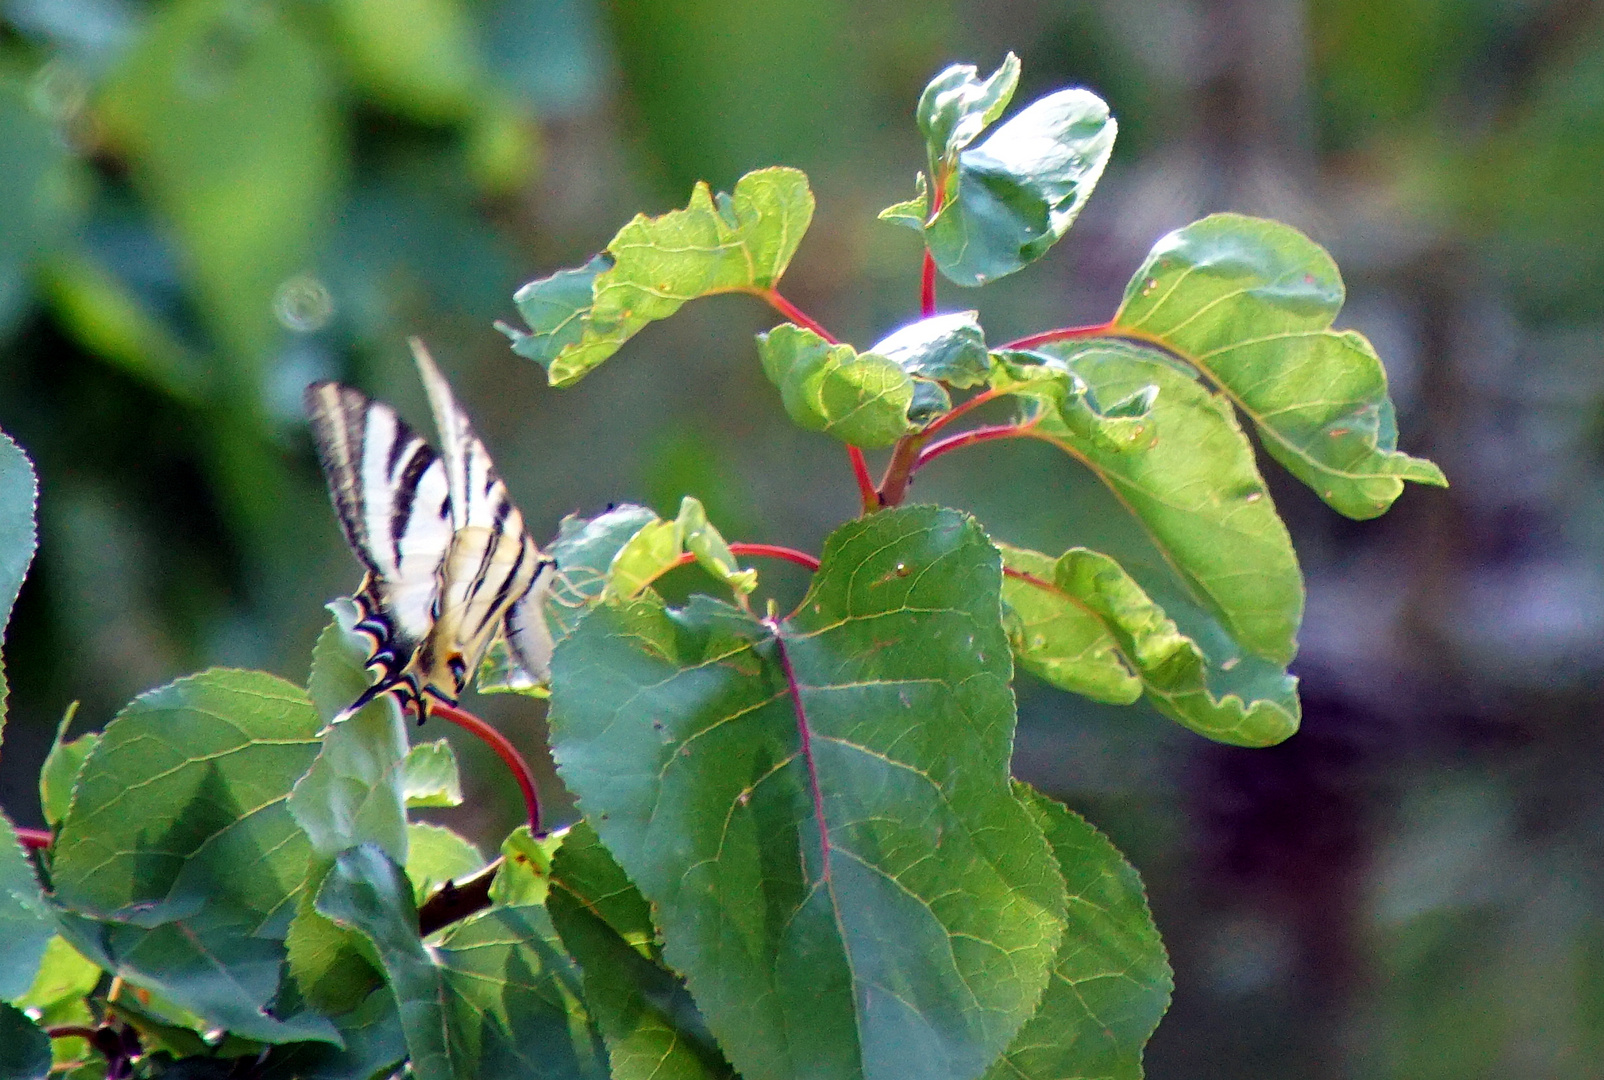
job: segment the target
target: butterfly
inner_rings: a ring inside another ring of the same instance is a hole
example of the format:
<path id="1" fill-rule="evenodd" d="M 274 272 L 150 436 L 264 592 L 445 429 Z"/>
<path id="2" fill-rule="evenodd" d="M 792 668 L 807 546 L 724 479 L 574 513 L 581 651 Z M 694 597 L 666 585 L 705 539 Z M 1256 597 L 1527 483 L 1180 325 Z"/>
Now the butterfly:
<path id="1" fill-rule="evenodd" d="M 439 454 L 387 405 L 339 382 L 315 382 L 305 391 L 305 408 L 342 532 L 367 573 L 354 598 L 361 614 L 354 628 L 372 641 L 367 667 L 379 669 L 378 680 L 336 719 L 348 717 L 380 695 L 392 693 L 423 722 L 432 700 L 453 706 L 498 633 L 504 637 L 512 660 L 535 681 L 546 681 L 553 642 L 541 610 L 556 566 L 532 540 L 488 454 L 421 341 L 410 341 L 442 443 Z"/>

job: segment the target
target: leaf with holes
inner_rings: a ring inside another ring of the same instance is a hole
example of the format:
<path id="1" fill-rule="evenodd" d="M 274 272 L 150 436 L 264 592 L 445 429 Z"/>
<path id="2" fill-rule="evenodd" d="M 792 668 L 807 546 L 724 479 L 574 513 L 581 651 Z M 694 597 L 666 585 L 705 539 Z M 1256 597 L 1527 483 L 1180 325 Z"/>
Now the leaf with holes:
<path id="1" fill-rule="evenodd" d="M 1062 885 L 1038 826 L 1009 789 L 1008 764 L 1015 721 L 1007 640 L 1001 627 L 999 555 L 975 523 L 957 511 L 907 506 L 850 523 L 831 535 L 811 590 L 795 617 L 769 625 L 702 596 L 676 611 L 653 599 L 594 609 L 556 650 L 550 723 L 560 772 L 612 854 L 656 910 L 667 962 L 682 974 L 730 1061 L 750 1080 L 790 1077 L 975 1077 L 997 1056 L 1036 1007 L 1061 932 Z"/>
<path id="2" fill-rule="evenodd" d="M 1367 519 L 1385 512 L 1402 491 L 1404 481 L 1447 486 L 1437 465 L 1396 450 L 1397 429 L 1384 368 L 1369 342 L 1357 332 L 1331 330 L 1346 294 L 1337 266 L 1323 248 L 1289 225 L 1235 214 L 1217 214 L 1163 237 L 1131 280 L 1110 332 L 1136 335 L 1173 351 L 1207 375 L 1254 423 L 1268 452 L 1330 505 L 1350 518 Z"/>

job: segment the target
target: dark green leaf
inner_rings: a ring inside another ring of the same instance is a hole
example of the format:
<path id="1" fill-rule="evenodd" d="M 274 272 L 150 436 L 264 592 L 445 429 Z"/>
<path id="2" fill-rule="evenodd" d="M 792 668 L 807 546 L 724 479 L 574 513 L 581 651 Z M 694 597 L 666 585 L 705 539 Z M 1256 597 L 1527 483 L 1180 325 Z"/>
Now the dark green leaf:
<path id="1" fill-rule="evenodd" d="M 943 382 L 959 388 L 970 388 L 986 382 L 989 372 L 988 355 L 977 312 L 969 311 L 925 318 L 893 333 L 874 345 L 869 352 L 891 360 L 909 374 Z"/>
<path id="2" fill-rule="evenodd" d="M 25 1013 L 14 1007 L 0 1002 L 0 1080 L 47 1080 L 52 1063 L 51 1040 Z"/>
<path id="3" fill-rule="evenodd" d="M 1038 99 L 992 132 L 982 144 L 959 152 L 955 168 L 947 160 L 933 166 L 934 185 L 941 198 L 939 208 L 929 205 L 934 196 L 924 183 L 916 200 L 888 208 L 881 217 L 920 230 L 939 270 L 950 280 L 962 286 L 977 286 L 1014 272 L 1040 258 L 1067 232 L 1097 183 L 1111 155 L 1117 127 L 1104 102 L 1089 90 L 1068 88 Z"/>
<path id="4" fill-rule="evenodd" d="M 456 925 L 433 951 L 421 943 L 411 888 L 400 868 L 375 846 L 366 845 L 338 855 L 318 894 L 317 911 L 370 939 L 396 998 L 413 1074 L 421 1080 L 466 1080 L 473 1077 L 598 1077 L 605 1074 L 578 1003 L 577 974 L 558 948 L 542 907 L 497 908 Z"/>
<path id="5" fill-rule="evenodd" d="M 767 377 L 780 389 L 783 406 L 792 420 L 804 429 L 828 433 L 850 444 L 865 447 L 887 446 L 914 429 L 908 417 L 914 396 L 914 380 L 891 359 L 871 353 L 858 354 L 849 344 L 831 344 L 812 331 L 787 323 L 757 337 L 761 359 Z"/>
<path id="6" fill-rule="evenodd" d="M 1142 682 L 1124 662 L 1117 642 L 1095 614 L 1053 585 L 1057 559 L 1037 552 L 997 543 L 1008 571 L 1028 576 L 1040 585 L 1012 576 L 1005 577 L 1002 589 L 1009 640 L 1018 664 L 1055 686 L 1106 703 L 1129 704 L 1141 699 Z"/>
<path id="7" fill-rule="evenodd" d="M 392 696 L 384 694 L 349 718 L 324 729 L 322 747 L 307 773 L 296 783 L 288 804 L 291 813 L 309 838 L 318 859 L 329 860 L 341 850 L 363 843 L 378 844 L 393 860 L 406 860 L 407 844 L 403 764 L 407 756 L 405 724 Z"/>
<path id="8" fill-rule="evenodd" d="M 929 174 L 938 177 L 955 163 L 958 152 L 966 147 L 1005 110 L 1017 87 L 1020 65 L 1017 57 L 1010 51 L 990 78 L 980 80 L 975 65 L 950 65 L 928 84 L 921 95 L 916 112 L 917 121 L 926 138 Z"/>
<path id="9" fill-rule="evenodd" d="M 313 1008 L 329 1016 L 337 1016 L 358 1007 L 384 979 L 377 969 L 378 959 L 362 936 L 339 925 L 319 914 L 313 907 L 310 899 L 305 899 L 288 929 L 285 941 L 287 971 L 302 999 Z"/>
<path id="10" fill-rule="evenodd" d="M 53 828 L 59 825 L 68 812 L 76 779 L 84 762 L 99 740 L 99 733 L 88 733 L 68 742 L 64 737 L 77 711 L 77 702 L 69 706 L 58 727 L 55 738 L 40 773 L 40 797 L 41 807 L 47 824 Z"/>
<path id="11" fill-rule="evenodd" d="M 36 547 L 35 511 L 37 500 L 37 485 L 32 465 L 21 449 L 4 433 L 0 431 L 0 631 L 4 630 Z M 0 736 L 3 736 L 7 690 L 2 667 L 0 667 Z"/>
<path id="12" fill-rule="evenodd" d="M 407 825 L 409 845 L 406 867 L 407 876 L 413 883 L 415 900 L 421 904 L 424 898 L 446 882 L 466 878 L 484 867 L 485 861 L 477 848 L 468 840 L 450 829 L 426 823 L 414 823 Z"/>
<path id="13" fill-rule="evenodd" d="M 1165 951 L 1150 915 L 1140 877 L 1103 835 L 1077 815 L 1023 785 L 1015 785 L 1025 803 L 1036 813 L 1051 845 L 1069 891 L 1068 926 L 1058 952 L 1053 975 L 1034 1018 L 1020 1032 L 1004 1056 L 985 1075 L 989 1080 L 1141 1080 L 1141 1052 L 1168 1006 L 1173 983 Z"/>
<path id="14" fill-rule="evenodd" d="M 454 751 L 448 741 L 441 739 L 436 741 L 415 744 L 408 750 L 403 766 L 403 788 L 406 807 L 411 808 L 457 807 L 463 800 L 459 770 Z"/>
<path id="15" fill-rule="evenodd" d="M 343 1047 L 322 1043 L 304 1043 L 275 1047 L 261 1066 L 259 1080 L 376 1080 L 393 1075 L 406 1056 L 406 1046 L 394 998 L 388 987 L 381 986 L 371 992 L 358 1008 L 335 1018 L 334 1023 L 343 1042 Z"/>
<path id="16" fill-rule="evenodd" d="M 1359 520 L 1383 514 L 1402 491 L 1404 480 L 1447 486 L 1438 466 L 1396 450 L 1397 431 L 1384 368 L 1369 342 L 1357 332 L 1330 330 L 1346 294 L 1338 269 L 1325 250 L 1289 225 L 1233 214 L 1218 213 L 1162 238 L 1130 282 L 1110 332 L 1131 334 L 1169 348 L 1205 373 L 1255 423 L 1267 451 L 1337 511 Z"/>
<path id="17" fill-rule="evenodd" d="M 599 257 L 582 269 L 565 271 L 522 287 L 515 298 L 532 332 L 526 333 L 505 327 L 517 352 L 544 364 L 552 386 L 570 385 L 606 359 L 649 322 L 671 316 L 688 300 L 724 292 L 763 292 L 777 284 L 810 223 L 815 203 L 804 174 L 792 168 L 774 167 L 748 173 L 738 181 L 732 194 L 714 197 L 706 183 L 697 184 L 686 208 L 654 218 L 639 214 L 616 234 L 605 250 L 611 266 Z M 588 301 L 581 292 L 587 278 L 591 286 Z"/>
<path id="18" fill-rule="evenodd" d="M 0 1001 L 16 999 L 25 993 L 33 982 L 48 943 L 55 932 L 54 921 L 42 898 L 39 883 L 31 861 L 19 842 L 10 820 L 0 812 Z"/>
<path id="19" fill-rule="evenodd" d="M 551 721 L 560 772 L 620 864 L 655 907 L 668 963 L 683 974 L 724 1050 L 746 1077 L 976 1076 L 996 1057 L 1035 1008 L 1061 932 L 1061 883 L 1040 830 L 1009 790 L 1007 775 L 1014 720 L 1010 661 L 1000 619 L 999 556 L 972 519 L 933 507 L 905 507 L 847 524 L 827 541 L 822 566 L 797 616 L 774 628 L 704 597 L 675 612 L 653 599 L 596 608 L 556 650 Z"/>
<path id="20" fill-rule="evenodd" d="M 606 1042 L 613 1080 L 702 1080 L 734 1077 L 681 980 L 657 961 L 648 905 L 583 821 L 574 828 L 554 860 L 552 893 L 548 905 L 554 925 L 584 973 L 585 996 Z"/>

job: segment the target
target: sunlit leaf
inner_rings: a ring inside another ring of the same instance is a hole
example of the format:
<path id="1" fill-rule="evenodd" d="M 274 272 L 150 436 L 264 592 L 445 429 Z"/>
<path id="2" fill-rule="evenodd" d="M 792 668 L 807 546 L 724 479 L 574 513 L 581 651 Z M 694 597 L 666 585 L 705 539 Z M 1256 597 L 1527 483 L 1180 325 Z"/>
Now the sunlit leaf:
<path id="1" fill-rule="evenodd" d="M 649 322 L 671 316 L 688 300 L 724 292 L 763 292 L 777 284 L 810 223 L 815 202 L 803 172 L 775 166 L 749 173 L 738 181 L 732 194 L 714 196 L 706 184 L 697 183 L 687 207 L 654 218 L 639 214 L 616 234 L 601 256 L 582 269 L 563 271 L 523 286 L 514 297 L 529 326 L 529 333 L 503 326 L 518 353 L 543 363 L 552 386 L 570 385 L 607 358 Z"/>
<path id="2" fill-rule="evenodd" d="M 566 842 L 566 832 L 559 832 L 535 838 L 528 825 L 520 825 L 505 838 L 500 849 L 503 862 L 491 884 L 489 894 L 493 904 L 506 906 L 517 906 L 545 903 L 548 895 L 554 853 Z"/>
<path id="3" fill-rule="evenodd" d="M 1060 935 L 1061 884 L 1038 828 L 1007 786 L 1014 717 L 1007 643 L 1000 624 L 1000 563 L 977 524 L 952 510 L 908 506 L 849 523 L 831 536 L 812 589 L 794 618 L 774 628 L 703 596 L 676 612 L 651 599 L 594 609 L 555 653 L 551 724 L 559 770 L 611 852 L 655 908 L 668 964 L 682 973 L 731 1062 L 748 1078 L 920 1075 L 968 1080 L 983 1071 L 1035 1009 Z"/>
<path id="4" fill-rule="evenodd" d="M 1011 100 L 1018 84 L 1020 65 L 1019 58 L 1010 51 L 995 72 L 983 81 L 974 65 L 952 64 L 931 80 L 922 93 L 916 111 L 917 123 L 926 137 L 929 175 L 939 175 L 956 163 L 958 152 L 965 148 L 1002 114 Z"/>
<path id="5" fill-rule="evenodd" d="M 968 311 L 929 317 L 904 327 L 876 343 L 869 351 L 891 360 L 909 374 L 943 382 L 958 388 L 969 388 L 985 383 L 989 373 L 988 355 L 977 312 Z"/>
<path id="6" fill-rule="evenodd" d="M 302 998 L 312 1007 L 329 1016 L 338 1016 L 360 1006 L 384 980 L 377 968 L 378 959 L 361 936 L 319 914 L 309 899 L 302 903 L 288 929 L 285 941 L 287 970 Z"/>
<path id="7" fill-rule="evenodd" d="M 437 888 L 447 882 L 468 877 L 484 867 L 485 859 L 470 841 L 448 828 L 421 822 L 408 824 L 409 848 L 405 870 L 414 887 L 415 900 L 419 903 Z"/>
<path id="8" fill-rule="evenodd" d="M 41 1027 L 75 1026 L 88 1027 L 95 1022 L 86 999 L 100 982 L 103 974 L 101 967 L 86 958 L 59 935 L 49 939 L 32 983 L 24 994 L 10 1002 L 36 1016 Z M 80 1038 L 57 1038 L 51 1040 L 53 1056 L 57 1065 L 81 1059 L 88 1051 L 88 1043 Z"/>
<path id="9" fill-rule="evenodd" d="M 699 499 L 688 495 L 682 498 L 680 509 L 676 519 L 676 529 L 682 548 L 695 557 L 699 565 L 740 595 L 750 594 L 758 583 L 756 570 L 741 568 L 719 530 L 709 522 L 705 508 Z"/>
<path id="10" fill-rule="evenodd" d="M 403 764 L 403 791 L 406 808 L 434 808 L 459 806 L 463 800 L 458 763 L 453 749 L 446 739 L 415 744 L 408 751 Z"/>
<path id="11" fill-rule="evenodd" d="M 1104 702 L 1127 705 L 1140 699 L 1142 682 L 1123 661 L 1117 642 L 1094 613 L 1054 587 L 1042 587 L 1010 575 L 1003 580 L 1002 593 L 1005 606 L 1005 624 L 1017 664 L 1055 686 Z M 1056 559 L 1037 552 L 997 542 L 1007 570 L 1052 586 Z"/>
<path id="12" fill-rule="evenodd" d="M 1233 214 L 1218 213 L 1162 238 L 1131 281 L 1110 332 L 1130 333 L 1163 345 L 1203 371 L 1254 422 L 1267 451 L 1336 510 L 1359 520 L 1383 514 L 1402 491 L 1404 480 L 1446 487 L 1446 480 L 1436 464 L 1396 451 L 1397 431 L 1384 368 L 1369 342 L 1357 332 L 1330 330 L 1346 294 L 1338 269 L 1325 250 L 1289 225 Z"/>
<path id="13" fill-rule="evenodd" d="M 793 421 L 807 430 L 828 433 L 852 445 L 867 447 L 888 446 L 915 428 L 909 416 L 914 400 L 914 380 L 891 359 L 871 353 L 860 354 L 848 344 L 831 344 L 812 331 L 787 322 L 757 337 L 764 372 L 780 391 L 783 406 Z"/>
<path id="14" fill-rule="evenodd" d="M 40 885 L 30 858 L 19 842 L 9 819 L 0 812 L 0 1001 L 12 1000 L 24 994 L 33 982 L 48 943 L 56 931 L 54 923 L 41 895 Z"/>
<path id="15" fill-rule="evenodd" d="M 642 527 L 619 548 L 607 570 L 603 598 L 632 598 L 677 564 L 681 550 L 678 531 L 673 521 L 653 520 Z"/>
<path id="16" fill-rule="evenodd" d="M 47 1080 L 52 1064 L 51 1039 L 24 1012 L 10 1005 L 0 1003 L 0 1080 Z"/>
<path id="17" fill-rule="evenodd" d="M 1145 385 L 1104 407 L 1083 378 L 1053 354 L 1010 350 L 993 353 L 992 387 L 1035 402 L 1040 411 L 1035 414 L 1037 428 L 1045 434 L 1077 438 L 1107 451 L 1120 452 L 1144 449 L 1156 440 L 1157 430 L 1151 414 L 1158 387 Z"/>
<path id="18" fill-rule="evenodd" d="M 75 782 L 82 765 L 99 740 L 99 733 L 88 733 L 70 741 L 64 737 L 77 711 L 77 702 L 69 706 L 58 727 L 55 738 L 40 773 L 40 803 L 47 824 L 53 827 L 58 826 L 68 812 Z"/>
<path id="19" fill-rule="evenodd" d="M 987 1080 L 1065 1080 L 1069 1078 L 1141 1080 L 1141 1052 L 1168 1006 L 1173 983 L 1164 947 L 1148 910 L 1143 886 L 1136 872 L 1103 835 L 1077 815 L 1023 785 L 1016 785 L 1024 802 L 1035 812 L 1051 844 L 1069 893 L 1068 924 L 1055 964 L 1053 976 L 1033 1019 L 1020 1031 L 1006 1053 L 986 1074 Z"/>

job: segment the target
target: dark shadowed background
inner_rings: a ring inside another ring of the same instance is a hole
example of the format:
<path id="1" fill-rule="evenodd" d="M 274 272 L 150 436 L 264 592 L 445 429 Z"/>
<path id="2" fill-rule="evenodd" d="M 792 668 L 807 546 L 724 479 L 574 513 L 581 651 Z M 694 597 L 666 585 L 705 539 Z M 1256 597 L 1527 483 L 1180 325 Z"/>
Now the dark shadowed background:
<path id="1" fill-rule="evenodd" d="M 1148 1052 L 1153 1080 L 1604 1077 L 1604 742 L 1598 685 L 1604 645 L 1604 11 L 1586 0 L 889 0 L 861 6 L 823 0 L 0 0 L 0 425 L 31 453 L 41 474 L 41 547 L 5 643 L 13 697 L 0 774 L 0 804 L 22 824 L 39 824 L 34 778 L 57 720 L 78 699 L 80 728 L 99 727 L 133 694 L 208 664 L 252 665 L 301 680 L 326 600 L 356 586 L 300 419 L 300 388 L 320 376 L 351 379 L 429 426 L 403 337 L 429 339 L 541 537 L 565 514 L 634 499 L 671 513 L 685 492 L 700 496 L 727 537 L 814 549 L 856 502 L 840 446 L 791 427 L 758 366 L 751 336 L 776 318 L 745 298 L 709 299 L 646 331 L 577 388 L 556 392 L 490 328 L 522 281 L 584 260 L 634 212 L 681 206 L 697 178 L 726 189 L 748 168 L 784 162 L 810 173 L 820 208 L 785 291 L 843 338 L 867 344 L 917 314 L 917 238 L 873 216 L 907 195 L 923 156 L 911 112 L 922 84 L 946 63 L 1024 59 L 1019 103 L 1060 85 L 1089 85 L 1109 100 L 1122 126 L 1112 166 L 1071 235 L 1041 263 L 975 295 L 944 286 L 943 307 L 979 306 L 992 340 L 1111 316 L 1127 277 L 1159 236 L 1216 209 L 1276 216 L 1330 247 L 1350 284 L 1341 322 L 1369 334 L 1387 363 L 1406 450 L 1435 457 L 1455 484 L 1448 492 L 1412 487 L 1386 518 L 1351 523 L 1266 465 L 1308 575 L 1303 732 L 1270 751 L 1216 747 L 1141 708 L 1098 707 L 1023 679 L 1017 771 L 1105 828 L 1144 874 L 1178 974 L 1175 1005 Z M 913 497 L 974 509 L 999 537 L 1054 552 L 1090 481 L 1067 458 L 1022 440 L 952 455 L 923 475 Z M 492 758 L 464 745 L 471 799 L 442 817 L 490 841 L 517 818 L 516 795 Z M 535 754 L 543 731 L 537 702 L 482 698 L 476 705 Z M 765 565 L 765 581 L 794 596 L 801 579 Z"/>

